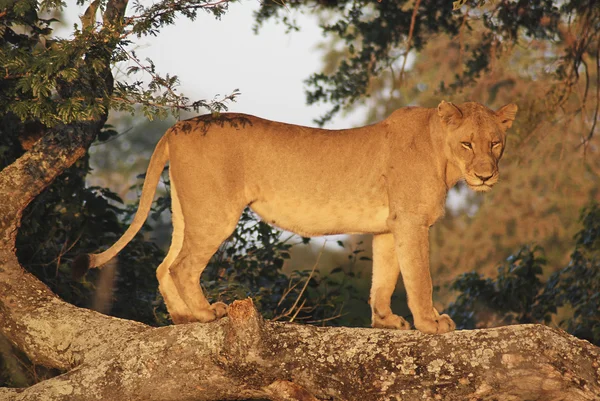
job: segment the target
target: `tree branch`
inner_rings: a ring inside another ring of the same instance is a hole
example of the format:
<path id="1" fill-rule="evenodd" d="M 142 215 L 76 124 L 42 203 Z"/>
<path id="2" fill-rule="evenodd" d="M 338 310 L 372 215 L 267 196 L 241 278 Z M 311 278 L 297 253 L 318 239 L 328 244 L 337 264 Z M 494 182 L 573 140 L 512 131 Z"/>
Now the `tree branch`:
<path id="1" fill-rule="evenodd" d="M 26 354 L 34 363 L 63 370 L 67 370 L 87 361 L 97 359 L 103 352 L 101 345 L 113 342 L 117 343 L 151 328 L 141 323 L 114 318 L 90 310 L 78 308 L 59 299 L 41 282 L 21 268 L 15 256 L 8 256 L 3 250 L 0 254 L 1 265 L 0 270 L 0 331 L 14 345 Z"/>
<path id="2" fill-rule="evenodd" d="M 460 331 L 439 336 L 426 335 L 419 332 L 372 329 L 326 328 L 263 321 L 249 299 L 235 302 L 230 307 L 229 317 L 214 323 L 179 325 L 145 330 L 132 337 L 130 332 L 119 340 L 98 336 L 98 350 L 95 355 L 65 374 L 38 384 L 18 393 L 12 390 L 0 390 L 5 400 L 87 400 L 91 396 L 113 400 L 210 400 L 256 398 L 275 400 L 357 399 L 381 400 L 399 397 L 403 400 L 442 399 L 447 401 L 471 399 L 490 400 L 499 398 L 593 400 L 600 391 L 600 349 L 560 331 L 539 325 L 512 326 L 485 330 Z M 85 325 L 100 319 L 95 315 L 87 315 Z M 72 325 L 82 325 L 73 320 Z M 78 311 L 83 317 L 87 312 Z"/>
<path id="3" fill-rule="evenodd" d="M 15 242 L 23 211 L 32 200 L 63 172 L 83 156 L 106 120 L 106 114 L 93 121 L 84 121 L 53 127 L 25 154 L 0 172 L 0 263 L 0 331 L 35 363 L 66 370 L 97 356 L 102 337 L 122 339 L 145 330 L 146 326 L 133 322 L 126 322 L 77 308 L 61 301 L 44 285 L 20 266 L 15 253 Z M 106 6 L 107 12 L 113 22 L 121 20 L 127 4 L 127 0 L 110 0 Z M 99 91 L 112 92 L 113 79 L 110 70 L 110 57 L 106 56 L 103 78 L 105 86 L 99 84 Z M 103 334 L 99 337 L 97 330 Z"/>

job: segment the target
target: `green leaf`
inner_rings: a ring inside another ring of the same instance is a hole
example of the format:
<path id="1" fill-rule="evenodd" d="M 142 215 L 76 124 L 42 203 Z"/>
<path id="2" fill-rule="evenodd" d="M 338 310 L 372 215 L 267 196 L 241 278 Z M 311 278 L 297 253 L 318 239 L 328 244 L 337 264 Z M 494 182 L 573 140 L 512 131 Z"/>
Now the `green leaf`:
<path id="1" fill-rule="evenodd" d="M 468 0 L 457 0 L 453 2 L 453 11 L 459 10 L 467 1 Z"/>

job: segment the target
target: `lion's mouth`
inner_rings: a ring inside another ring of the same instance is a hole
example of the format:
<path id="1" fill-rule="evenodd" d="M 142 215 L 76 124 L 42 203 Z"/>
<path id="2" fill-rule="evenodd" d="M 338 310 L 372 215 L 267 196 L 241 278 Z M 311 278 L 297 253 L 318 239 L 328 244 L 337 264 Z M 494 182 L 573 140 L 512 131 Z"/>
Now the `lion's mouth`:
<path id="1" fill-rule="evenodd" d="M 492 185 L 489 185 L 485 183 L 477 184 L 472 184 L 468 182 L 467 181 L 468 186 L 473 190 L 477 192 L 487 192 L 491 190 L 492 189 Z"/>
<path id="2" fill-rule="evenodd" d="M 498 181 L 497 177 L 493 177 L 485 181 L 478 178 L 472 179 L 466 178 L 465 180 L 468 186 L 473 190 L 477 192 L 487 192 L 491 190 L 494 185 Z"/>

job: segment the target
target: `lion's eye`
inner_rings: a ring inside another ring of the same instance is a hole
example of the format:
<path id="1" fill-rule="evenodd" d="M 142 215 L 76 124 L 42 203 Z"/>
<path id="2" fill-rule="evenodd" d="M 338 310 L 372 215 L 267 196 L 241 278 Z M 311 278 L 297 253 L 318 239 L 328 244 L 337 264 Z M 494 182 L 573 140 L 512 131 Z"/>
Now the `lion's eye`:
<path id="1" fill-rule="evenodd" d="M 500 143 L 499 141 L 498 141 L 493 142 L 491 144 L 492 148 L 496 147 L 501 144 Z"/>
<path id="2" fill-rule="evenodd" d="M 461 142 L 461 145 L 466 149 L 472 149 L 472 144 L 469 142 Z"/>

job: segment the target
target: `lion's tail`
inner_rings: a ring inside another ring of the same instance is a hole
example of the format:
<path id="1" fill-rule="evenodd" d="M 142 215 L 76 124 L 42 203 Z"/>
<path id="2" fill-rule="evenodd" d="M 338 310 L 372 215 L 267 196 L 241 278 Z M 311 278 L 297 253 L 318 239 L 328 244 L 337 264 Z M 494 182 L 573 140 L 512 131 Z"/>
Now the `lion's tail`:
<path id="1" fill-rule="evenodd" d="M 167 135 L 164 135 L 158 143 L 152 155 L 148 166 L 138 209 L 136 214 L 131 224 L 118 241 L 105 251 L 97 254 L 82 254 L 76 257 L 72 265 L 72 273 L 75 278 L 82 277 L 89 268 L 100 267 L 119 253 L 134 237 L 143 225 L 149 213 L 157 187 L 165 165 L 168 160 L 169 156 L 167 140 Z"/>

